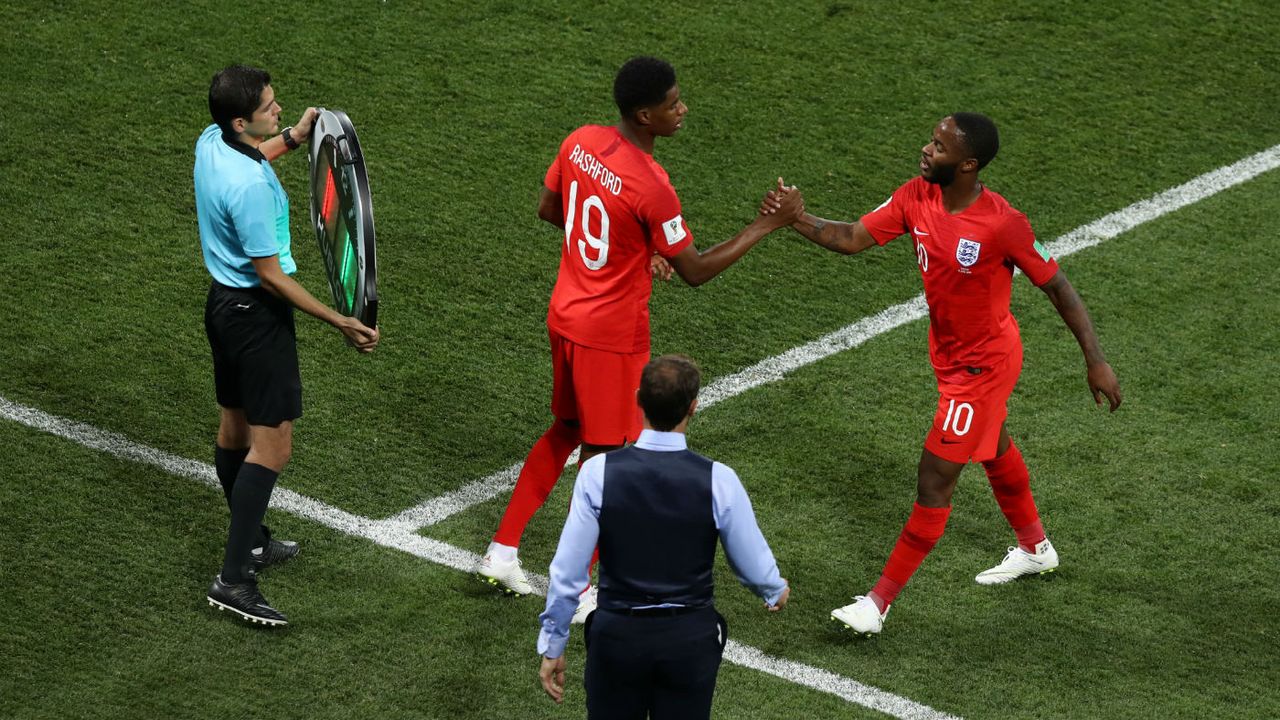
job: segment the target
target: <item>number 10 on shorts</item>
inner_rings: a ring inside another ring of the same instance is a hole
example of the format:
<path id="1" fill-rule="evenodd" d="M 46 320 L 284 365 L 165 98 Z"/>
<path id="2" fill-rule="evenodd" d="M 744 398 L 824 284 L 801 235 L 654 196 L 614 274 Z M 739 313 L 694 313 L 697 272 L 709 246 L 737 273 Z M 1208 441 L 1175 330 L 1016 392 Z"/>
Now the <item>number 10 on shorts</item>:
<path id="1" fill-rule="evenodd" d="M 974 412 L 972 406 L 966 402 L 957 403 L 952 398 L 949 402 L 946 416 L 942 428 L 943 433 L 951 431 L 957 436 L 963 436 L 968 433 L 973 419 Z"/>

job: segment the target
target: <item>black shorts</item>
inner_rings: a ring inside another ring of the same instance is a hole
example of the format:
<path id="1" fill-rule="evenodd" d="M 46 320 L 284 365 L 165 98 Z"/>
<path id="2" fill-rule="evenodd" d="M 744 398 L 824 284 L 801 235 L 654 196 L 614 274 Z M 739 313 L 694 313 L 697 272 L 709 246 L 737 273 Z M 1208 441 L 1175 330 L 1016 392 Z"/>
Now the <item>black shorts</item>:
<path id="1" fill-rule="evenodd" d="M 296 346 L 296 338 L 292 306 L 262 288 L 233 288 L 214 281 L 210 287 L 205 310 L 205 326 L 212 353 L 217 402 L 222 408 L 243 409 L 249 425 L 277 426 L 282 422 L 296 419 L 302 415 L 302 392 Z"/>

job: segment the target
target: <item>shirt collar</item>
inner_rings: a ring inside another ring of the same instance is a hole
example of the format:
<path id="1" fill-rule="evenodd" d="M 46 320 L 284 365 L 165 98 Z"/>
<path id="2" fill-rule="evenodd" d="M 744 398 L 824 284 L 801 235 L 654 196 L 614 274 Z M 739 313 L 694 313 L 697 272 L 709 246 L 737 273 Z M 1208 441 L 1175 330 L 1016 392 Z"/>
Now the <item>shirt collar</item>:
<path id="1" fill-rule="evenodd" d="M 645 428 L 634 445 L 646 450 L 674 452 L 688 449 L 686 435 L 680 432 L 666 432 Z"/>
<path id="2" fill-rule="evenodd" d="M 265 156 L 257 149 L 240 141 L 236 135 L 232 133 L 224 131 L 221 137 L 224 143 L 234 150 L 243 154 L 256 162 L 266 162 Z"/>

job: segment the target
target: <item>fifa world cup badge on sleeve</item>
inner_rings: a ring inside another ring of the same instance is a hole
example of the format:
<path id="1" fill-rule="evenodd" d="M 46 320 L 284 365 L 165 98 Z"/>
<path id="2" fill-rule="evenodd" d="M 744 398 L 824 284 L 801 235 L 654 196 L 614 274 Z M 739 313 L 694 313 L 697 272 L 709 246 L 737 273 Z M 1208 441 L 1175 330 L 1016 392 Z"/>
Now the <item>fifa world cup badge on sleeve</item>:
<path id="1" fill-rule="evenodd" d="M 674 245 L 678 243 L 686 237 L 686 233 L 681 214 L 663 223 L 664 234 L 668 245 Z"/>

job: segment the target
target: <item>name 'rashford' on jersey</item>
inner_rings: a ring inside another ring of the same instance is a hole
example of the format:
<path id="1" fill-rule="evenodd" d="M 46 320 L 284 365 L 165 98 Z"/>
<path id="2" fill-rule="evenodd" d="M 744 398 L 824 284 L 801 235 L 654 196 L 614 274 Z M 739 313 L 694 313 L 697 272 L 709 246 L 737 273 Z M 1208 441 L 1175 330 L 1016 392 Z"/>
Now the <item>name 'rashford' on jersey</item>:
<path id="1" fill-rule="evenodd" d="M 1047 282 L 1059 271 L 1057 263 L 1037 240 L 1025 215 L 1011 206 L 1002 196 L 985 187 L 976 202 L 954 216 L 943 205 L 941 188 L 917 177 L 902 185 L 884 204 L 861 218 L 861 222 L 880 246 L 903 234 L 912 235 L 929 311 L 930 360 L 939 378 L 957 378 L 969 368 L 993 368 L 1021 344 L 1017 323 L 1009 309 L 1014 267 L 1021 269 L 1037 287 Z"/>
<path id="2" fill-rule="evenodd" d="M 549 305 L 547 323 L 553 331 L 579 345 L 619 353 L 648 352 L 650 344 L 649 303 L 652 286 L 648 260 L 653 252 L 670 258 L 692 244 L 692 236 L 681 215 L 680 202 L 665 170 L 649 155 L 625 139 L 615 127 L 588 125 L 574 131 L 564 141 L 544 180 L 546 188 L 561 195 L 565 226 L 558 276 Z"/>

